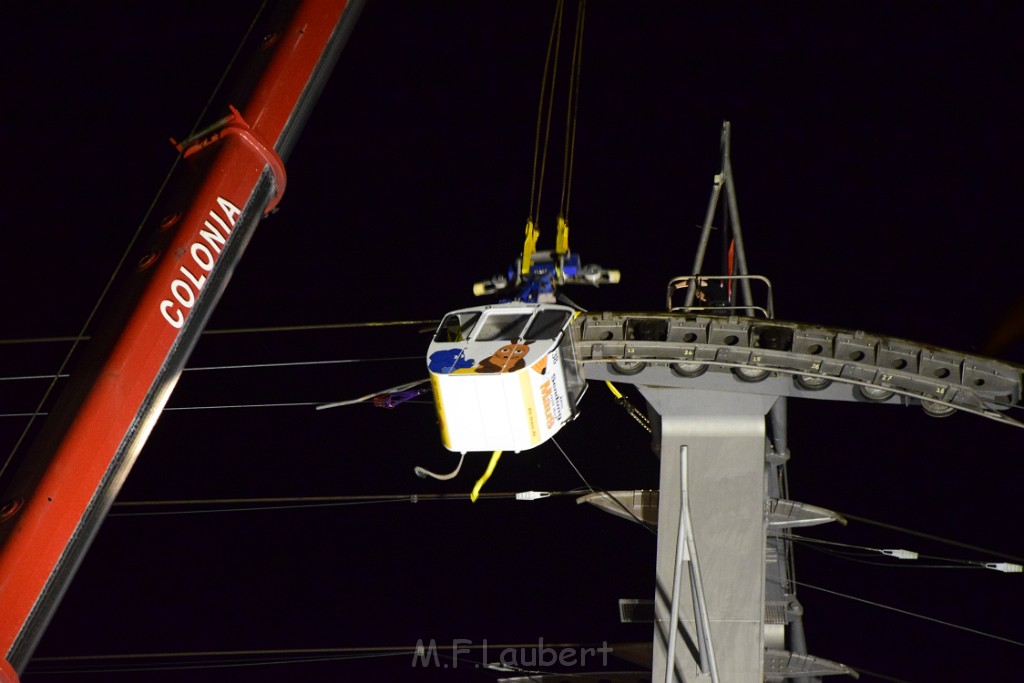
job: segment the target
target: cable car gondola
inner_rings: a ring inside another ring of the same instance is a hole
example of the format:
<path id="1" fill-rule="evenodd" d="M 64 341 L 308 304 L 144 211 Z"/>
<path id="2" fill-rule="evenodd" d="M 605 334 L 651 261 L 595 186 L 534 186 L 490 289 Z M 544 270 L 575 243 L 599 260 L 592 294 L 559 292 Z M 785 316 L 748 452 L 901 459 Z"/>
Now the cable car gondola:
<path id="1" fill-rule="evenodd" d="M 571 323 L 576 311 L 568 306 L 548 303 L 504 303 L 462 309 L 446 314 L 428 348 L 427 363 L 444 445 L 450 450 L 459 452 L 511 450 L 516 452 L 536 447 L 550 438 L 565 424 L 575 418 L 586 385 L 573 343 Z"/>

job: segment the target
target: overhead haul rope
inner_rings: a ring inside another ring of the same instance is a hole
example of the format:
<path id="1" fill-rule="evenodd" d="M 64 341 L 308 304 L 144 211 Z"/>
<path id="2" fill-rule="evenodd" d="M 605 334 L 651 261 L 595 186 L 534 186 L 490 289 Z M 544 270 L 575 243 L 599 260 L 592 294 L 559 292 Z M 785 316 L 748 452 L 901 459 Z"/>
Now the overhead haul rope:
<path id="1" fill-rule="evenodd" d="M 111 517 L 163 516 L 265 511 L 278 511 L 400 503 L 407 504 L 417 504 L 427 502 L 464 501 L 469 499 L 470 493 L 414 493 L 401 494 L 314 496 L 275 497 L 148 500 L 118 501 L 113 503 L 115 511 L 107 514 Z M 577 496 L 581 493 L 580 489 L 561 491 L 480 492 L 478 498 L 496 500 L 502 499 L 528 502 L 552 497 Z M 178 508 L 154 510 L 150 508 Z M 126 512 L 116 511 L 120 509 L 130 509 Z"/>
<path id="2" fill-rule="evenodd" d="M 303 325 L 254 327 L 248 328 L 233 328 L 203 331 L 203 335 L 248 334 L 253 333 L 303 331 L 313 331 L 337 329 L 368 328 L 398 326 L 427 325 L 434 327 L 441 321 L 435 319 L 431 320 L 374 321 L 349 323 L 307 324 Z"/>
<path id="3" fill-rule="evenodd" d="M 783 536 L 778 537 L 790 543 L 797 544 L 819 552 L 845 560 L 880 566 L 894 567 L 899 566 L 926 569 L 985 569 L 1007 573 L 1024 573 L 1024 566 L 1018 563 L 971 560 L 924 554 L 917 551 L 900 548 L 878 548 L 809 537 L 790 532 Z M 902 562 L 884 562 L 862 559 L 876 555 L 888 556 Z M 945 562 L 950 564 L 916 564 L 904 562 L 922 560 Z M 831 550 L 827 548 L 815 547 L 818 545 L 840 548 L 845 550 Z"/>
<path id="4" fill-rule="evenodd" d="M 316 366 L 422 360 L 422 356 L 398 356 L 371 358 L 332 359 L 315 361 L 291 361 L 267 363 L 257 363 L 199 366 L 184 367 L 184 373 L 207 371 L 244 370 L 291 367 L 311 367 Z M 323 405 L 319 402 L 292 402 L 288 403 L 218 405 L 165 407 L 164 411 L 213 409 L 228 408 L 273 407 Z M 47 379 L 65 379 L 71 376 L 67 372 L 56 375 L 47 374 L 12 376 L 0 377 L 0 382 Z M 49 413 L 37 410 L 34 412 L 0 413 L 0 418 L 9 417 L 29 417 L 33 415 L 44 416 Z"/>
<path id="5" fill-rule="evenodd" d="M 889 605 L 799 581 L 790 581 L 798 586 L 854 601 L 941 625 L 1024 648 L 1024 642 L 947 621 L 902 609 Z M 779 583 L 772 579 L 767 579 L 775 583 Z"/>
<path id="6" fill-rule="evenodd" d="M 1024 564 L 1024 556 L 1018 556 L 962 542 L 933 534 L 917 531 L 903 527 L 858 516 L 847 512 L 838 512 L 846 519 L 926 539 L 932 541 L 971 551 L 994 556 L 1017 563 Z"/>
<path id="7" fill-rule="evenodd" d="M 232 328 L 204 330 L 201 336 L 235 334 L 247 334 L 273 332 L 314 331 L 340 329 L 384 327 L 395 326 L 426 325 L 435 326 L 441 321 L 435 320 L 406 320 L 402 321 L 375 321 L 348 323 L 338 323 L 274 326 L 251 327 L 247 328 Z M 35 344 L 61 342 L 78 342 L 91 340 L 91 336 L 82 334 L 77 336 L 59 336 L 28 338 L 0 339 L 0 346 L 8 345 Z"/>
<path id="8" fill-rule="evenodd" d="M 79 333 L 73 340 L 72 346 L 65 355 L 58 370 L 55 374 L 10 452 L 0 467 L 0 478 L 5 473 L 31 429 L 36 419 L 45 414 L 41 411 L 55 388 L 60 376 L 68 367 L 80 341 L 86 338 L 85 334 L 107 296 L 117 275 L 121 272 L 128 257 L 141 234 L 143 227 L 154 210 L 182 156 L 178 155 L 175 160 L 139 224 L 83 324 Z M 237 59 L 253 30 L 263 9 L 262 5 L 251 22 L 207 102 L 192 128 L 193 132 L 198 128 L 200 122 L 206 114 L 211 103 L 222 87 L 228 73 Z"/>
<path id="9" fill-rule="evenodd" d="M 29 674 L 57 674 L 225 668 L 274 664 L 305 663 L 319 661 L 334 661 L 375 657 L 424 655 L 421 647 L 399 646 L 370 646 L 303 648 L 277 648 L 136 653 L 118 653 L 91 655 L 46 656 L 33 658 Z M 436 652 L 459 650 L 474 650 L 537 649 L 542 646 L 555 649 L 594 647 L 592 643 L 534 643 L 464 644 L 458 641 L 450 646 L 439 643 L 429 645 Z M 208 662 L 195 662 L 181 661 L 188 659 L 212 659 Z M 169 660 L 162 663 L 156 660 Z"/>

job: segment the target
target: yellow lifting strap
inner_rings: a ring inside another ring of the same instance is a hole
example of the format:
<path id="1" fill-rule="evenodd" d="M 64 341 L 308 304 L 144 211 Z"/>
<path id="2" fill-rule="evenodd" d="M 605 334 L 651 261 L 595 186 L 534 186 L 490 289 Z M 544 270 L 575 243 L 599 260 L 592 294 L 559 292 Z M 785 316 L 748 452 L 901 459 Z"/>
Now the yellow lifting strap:
<path id="1" fill-rule="evenodd" d="M 559 215 L 557 223 L 556 246 L 556 254 L 563 255 L 569 252 L 568 242 L 569 236 L 569 227 L 567 222 L 563 215 Z"/>
<path id="2" fill-rule="evenodd" d="M 474 486 L 470 495 L 470 500 L 475 503 L 479 496 L 480 491 L 482 487 L 488 480 L 492 474 L 502 454 L 501 449 L 493 452 L 491 459 L 483 475 L 478 480 Z"/>
<path id="3" fill-rule="evenodd" d="M 606 384 L 609 389 L 616 399 L 622 399 L 624 398 L 623 394 L 619 391 L 611 381 L 606 380 Z"/>
<path id="4" fill-rule="evenodd" d="M 525 232 L 525 238 L 522 256 L 522 261 L 521 272 L 524 276 L 529 274 L 532 263 L 532 259 L 533 255 L 536 251 L 536 246 L 539 236 L 539 232 L 536 227 L 532 218 L 527 221 Z"/>
<path id="5" fill-rule="evenodd" d="M 652 433 L 652 429 L 649 418 L 628 401 L 628 400 L 615 386 L 611 381 L 606 381 L 606 385 L 613 395 L 618 403 L 625 409 L 627 413 L 647 431 Z"/>

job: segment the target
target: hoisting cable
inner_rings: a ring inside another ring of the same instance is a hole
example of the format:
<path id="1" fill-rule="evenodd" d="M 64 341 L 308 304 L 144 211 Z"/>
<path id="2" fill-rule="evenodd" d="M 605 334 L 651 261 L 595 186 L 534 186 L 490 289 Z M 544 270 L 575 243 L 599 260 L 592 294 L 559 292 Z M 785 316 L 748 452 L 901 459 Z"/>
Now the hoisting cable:
<path id="1" fill-rule="evenodd" d="M 557 0 L 546 55 L 537 115 L 528 219 L 526 225 L 521 270 L 522 275 L 528 275 L 539 234 L 536 226 L 539 219 L 540 206 L 549 144 L 558 59 L 564 14 L 564 0 Z M 542 127 L 544 131 L 542 144 Z"/>
<path id="2" fill-rule="evenodd" d="M 617 403 L 625 409 L 628 414 L 644 428 L 647 432 L 652 433 L 652 428 L 648 417 L 633 405 L 629 401 L 615 386 L 611 381 L 606 380 L 606 384 L 609 389 L 615 398 Z"/>
<path id="3" fill-rule="evenodd" d="M 568 242 L 569 232 L 569 213 L 578 112 L 580 85 L 580 75 L 582 63 L 582 45 L 586 4 L 586 0 L 579 0 L 571 62 L 569 93 L 569 99 L 566 112 L 566 133 L 563 163 L 562 192 L 558 218 L 555 253 L 563 255 L 569 252 Z"/>

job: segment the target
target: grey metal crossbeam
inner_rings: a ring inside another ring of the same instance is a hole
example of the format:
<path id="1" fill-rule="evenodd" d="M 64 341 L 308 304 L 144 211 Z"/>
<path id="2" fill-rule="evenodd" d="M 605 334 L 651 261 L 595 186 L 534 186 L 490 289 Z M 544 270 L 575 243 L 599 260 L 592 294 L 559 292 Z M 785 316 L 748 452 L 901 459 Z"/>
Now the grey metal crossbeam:
<path id="1" fill-rule="evenodd" d="M 1006 411 L 1022 402 L 1022 368 L 1005 362 L 895 338 L 808 324 L 734 316 L 695 315 L 683 313 L 592 313 L 580 315 L 573 325 L 581 360 L 585 361 L 587 380 L 605 379 L 635 384 L 829 400 L 862 401 L 882 403 L 919 404 L 932 415 L 941 416 L 960 410 L 1023 428 L 1024 423 L 1007 416 Z"/>

